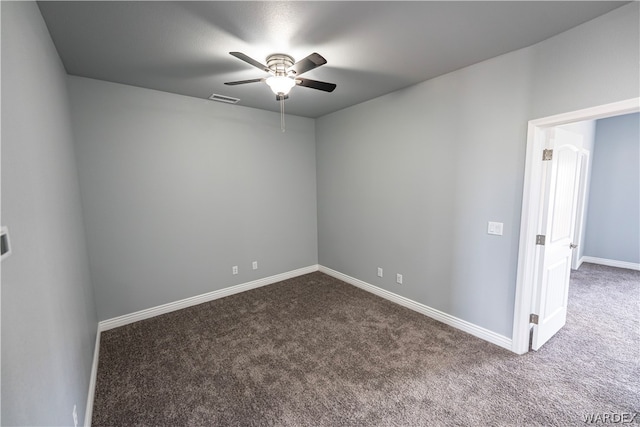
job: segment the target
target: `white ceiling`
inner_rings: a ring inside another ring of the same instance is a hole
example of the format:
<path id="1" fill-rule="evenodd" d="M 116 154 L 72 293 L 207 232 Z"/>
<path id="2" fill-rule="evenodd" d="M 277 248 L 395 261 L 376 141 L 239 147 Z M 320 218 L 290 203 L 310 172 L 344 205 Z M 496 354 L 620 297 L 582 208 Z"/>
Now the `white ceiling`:
<path id="1" fill-rule="evenodd" d="M 213 93 L 240 98 L 241 105 L 279 112 L 279 106 L 267 85 L 260 83 L 238 86 L 225 86 L 223 82 L 263 77 L 265 73 L 229 55 L 229 51 L 240 51 L 263 63 L 268 54 L 278 52 L 288 53 L 298 60 L 313 52 L 322 54 L 329 63 L 305 74 L 307 78 L 335 83 L 338 87 L 332 94 L 301 87 L 294 88 L 285 104 L 287 113 L 309 117 L 318 117 L 498 55 L 534 44 L 621 6 L 627 2 L 598 1 L 538 2 L 507 1 L 489 2 L 399 2 L 393 1 L 357 2 L 99 2 L 39 2 L 40 9 L 68 74 L 154 89 L 206 99 Z"/>

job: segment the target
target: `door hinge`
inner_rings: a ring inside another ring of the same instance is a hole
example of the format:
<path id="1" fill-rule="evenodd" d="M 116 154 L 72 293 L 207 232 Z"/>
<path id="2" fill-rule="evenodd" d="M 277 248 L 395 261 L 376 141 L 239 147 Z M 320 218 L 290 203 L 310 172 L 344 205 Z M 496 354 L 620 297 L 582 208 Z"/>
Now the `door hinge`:
<path id="1" fill-rule="evenodd" d="M 544 149 L 543 152 L 542 160 L 544 161 L 548 161 L 552 160 L 553 154 L 553 149 Z"/>
<path id="2" fill-rule="evenodd" d="M 536 314 L 530 314 L 530 323 L 538 325 L 539 316 Z"/>
<path id="3" fill-rule="evenodd" d="M 545 245 L 545 235 L 536 235 L 536 245 Z"/>

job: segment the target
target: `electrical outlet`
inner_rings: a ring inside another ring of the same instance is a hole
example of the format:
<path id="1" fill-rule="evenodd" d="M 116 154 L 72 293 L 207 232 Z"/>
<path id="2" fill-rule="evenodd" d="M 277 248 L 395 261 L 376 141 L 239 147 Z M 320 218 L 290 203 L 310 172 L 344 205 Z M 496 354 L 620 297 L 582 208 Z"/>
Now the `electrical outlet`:
<path id="1" fill-rule="evenodd" d="M 237 275 L 238 273 L 238 266 L 233 266 L 232 269 L 232 273 L 233 275 Z"/>
<path id="2" fill-rule="evenodd" d="M 252 269 L 255 270 L 259 269 L 258 268 L 258 263 L 257 261 L 253 261 L 252 265 Z"/>
<path id="3" fill-rule="evenodd" d="M 78 427 L 78 422 L 77 409 L 77 405 L 74 405 L 72 414 L 74 423 L 74 427 Z"/>
<path id="4" fill-rule="evenodd" d="M 377 276 L 379 277 L 383 277 L 383 269 L 379 267 L 377 269 Z"/>
<path id="5" fill-rule="evenodd" d="M 403 284 L 403 275 L 401 274 L 397 274 L 396 276 L 396 280 L 397 284 Z"/>

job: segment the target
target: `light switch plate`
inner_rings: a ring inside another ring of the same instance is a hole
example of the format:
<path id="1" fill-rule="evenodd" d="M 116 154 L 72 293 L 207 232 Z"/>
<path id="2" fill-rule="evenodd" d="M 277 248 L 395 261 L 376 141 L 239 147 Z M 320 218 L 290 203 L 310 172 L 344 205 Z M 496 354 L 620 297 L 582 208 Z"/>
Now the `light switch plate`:
<path id="1" fill-rule="evenodd" d="M 11 246 L 10 244 L 8 230 L 6 226 L 2 226 L 0 229 L 0 245 L 1 249 L 0 253 L 1 253 L 0 259 L 4 259 L 10 255 L 11 255 Z"/>
<path id="2" fill-rule="evenodd" d="M 493 235 L 503 235 L 503 223 L 499 222 L 488 222 L 488 228 L 487 233 Z"/>

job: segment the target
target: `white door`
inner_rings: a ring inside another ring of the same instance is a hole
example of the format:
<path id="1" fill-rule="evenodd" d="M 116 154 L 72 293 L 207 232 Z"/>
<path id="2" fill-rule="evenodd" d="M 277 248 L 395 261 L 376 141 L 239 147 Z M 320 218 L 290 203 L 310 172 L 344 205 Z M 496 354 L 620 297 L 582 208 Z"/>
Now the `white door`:
<path id="1" fill-rule="evenodd" d="M 579 188 L 580 189 L 582 136 L 556 128 L 547 130 L 547 149 L 552 149 L 551 160 L 543 162 L 545 168 L 543 186 L 544 201 L 540 215 L 540 233 L 544 238 L 544 244 L 539 242 L 537 282 L 533 311 L 538 317 L 537 324 L 533 325 L 532 349 L 537 350 L 566 324 L 568 294 L 576 216 Z"/>

